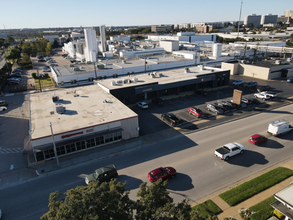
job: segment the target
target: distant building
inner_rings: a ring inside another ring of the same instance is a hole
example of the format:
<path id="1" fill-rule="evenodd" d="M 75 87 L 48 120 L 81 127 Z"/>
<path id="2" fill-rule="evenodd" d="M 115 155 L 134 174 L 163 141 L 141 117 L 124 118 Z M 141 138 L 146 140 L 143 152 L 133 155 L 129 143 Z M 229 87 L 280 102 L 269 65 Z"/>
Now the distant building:
<path id="1" fill-rule="evenodd" d="M 175 41 L 165 40 L 164 41 L 160 41 L 160 47 L 164 48 L 165 51 L 169 52 L 178 51 L 179 49 L 179 41 Z"/>
<path id="2" fill-rule="evenodd" d="M 259 15 L 253 14 L 251 15 L 245 16 L 244 21 L 244 25 L 253 24 L 255 26 L 259 26 L 261 22 L 261 17 L 263 16 Z"/>
<path id="3" fill-rule="evenodd" d="M 275 24 L 277 23 L 278 15 L 266 14 L 268 15 L 263 15 L 261 16 L 261 20 L 260 24 L 262 25 L 267 24 Z"/>
<path id="4" fill-rule="evenodd" d="M 174 24 L 174 28 L 182 29 L 183 28 L 189 29 L 190 27 L 190 23 L 186 24 Z"/>
<path id="5" fill-rule="evenodd" d="M 172 31 L 174 26 L 172 25 L 153 25 L 155 26 L 151 26 L 151 31 L 154 32 L 161 32 L 168 31 Z"/>
<path id="6" fill-rule="evenodd" d="M 215 26 L 209 25 L 206 25 L 202 26 L 197 26 L 195 27 L 197 32 L 202 33 L 208 33 L 215 28 L 213 27 Z"/>
<path id="7" fill-rule="evenodd" d="M 285 17 L 288 17 L 293 18 L 293 10 L 286 10 L 285 13 Z"/>
<path id="8" fill-rule="evenodd" d="M 106 41 L 105 26 L 103 25 L 101 26 L 100 27 L 100 36 L 101 44 L 101 48 L 100 48 L 102 52 L 106 52 Z"/>

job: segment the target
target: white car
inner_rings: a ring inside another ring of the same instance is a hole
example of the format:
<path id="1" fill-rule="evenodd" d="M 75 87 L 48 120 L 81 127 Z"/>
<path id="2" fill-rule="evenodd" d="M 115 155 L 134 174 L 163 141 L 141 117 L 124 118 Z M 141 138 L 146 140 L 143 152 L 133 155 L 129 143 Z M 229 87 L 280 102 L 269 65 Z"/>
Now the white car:
<path id="1" fill-rule="evenodd" d="M 237 80 L 233 82 L 232 85 L 238 86 L 243 84 L 245 82 L 242 80 Z"/>
<path id="2" fill-rule="evenodd" d="M 4 106 L 0 106 L 0 111 L 6 111 L 7 109 L 8 108 Z"/>
<path id="3" fill-rule="evenodd" d="M 138 107 L 144 109 L 148 108 L 148 107 L 147 103 L 143 102 L 138 102 L 136 103 Z"/>
<path id="4" fill-rule="evenodd" d="M 254 96 L 256 98 L 263 99 L 261 100 L 266 100 L 270 99 L 270 97 L 266 92 L 263 92 L 259 93 L 255 93 Z"/>
<path id="5" fill-rule="evenodd" d="M 264 93 L 272 98 L 278 97 L 276 96 L 278 95 L 274 92 L 268 91 L 269 92 L 264 92 Z"/>
<path id="6" fill-rule="evenodd" d="M 51 72 L 51 69 L 49 68 L 42 68 L 42 71 L 45 72 Z"/>

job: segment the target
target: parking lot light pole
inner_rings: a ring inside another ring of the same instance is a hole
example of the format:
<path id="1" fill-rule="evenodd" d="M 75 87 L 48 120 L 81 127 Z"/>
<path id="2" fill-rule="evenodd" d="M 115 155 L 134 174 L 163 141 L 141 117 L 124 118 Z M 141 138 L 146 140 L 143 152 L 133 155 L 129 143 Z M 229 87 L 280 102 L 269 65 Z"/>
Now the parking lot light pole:
<path id="1" fill-rule="evenodd" d="M 53 132 L 52 125 L 51 121 L 50 123 L 51 132 L 52 136 L 54 149 L 54 152 L 57 163 L 57 167 L 59 168 L 59 160 L 57 154 L 55 142 Z"/>

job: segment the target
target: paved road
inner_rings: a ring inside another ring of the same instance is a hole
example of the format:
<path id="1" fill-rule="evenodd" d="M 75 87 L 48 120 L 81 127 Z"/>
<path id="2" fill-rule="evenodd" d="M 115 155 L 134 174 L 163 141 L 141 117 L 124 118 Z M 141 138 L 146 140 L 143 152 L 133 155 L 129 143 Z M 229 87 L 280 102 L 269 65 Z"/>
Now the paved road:
<path id="1" fill-rule="evenodd" d="M 176 203 L 186 198 L 191 202 L 196 201 L 206 196 L 252 175 L 267 168 L 289 159 L 293 156 L 292 149 L 292 135 L 288 134 L 280 138 L 277 138 L 269 136 L 268 142 L 261 146 L 255 146 L 247 142 L 248 137 L 255 133 L 266 134 L 266 130 L 269 122 L 282 118 L 292 121 L 293 119 L 292 111 L 293 105 L 289 105 L 278 109 L 214 127 L 189 134 L 176 136 L 140 149 L 131 151 L 112 158 L 109 158 L 73 168 L 59 171 L 26 183 L 0 191 L 0 206 L 3 211 L 5 219 L 27 219 L 39 219 L 40 216 L 47 211 L 47 204 L 49 193 L 57 190 L 64 192 L 79 185 L 85 185 L 84 181 L 84 177 L 96 168 L 110 163 L 114 163 L 118 169 L 119 175 L 118 180 L 123 182 L 127 180 L 127 188 L 131 190 L 130 197 L 134 199 L 139 186 L 143 181 L 147 181 L 147 173 L 154 168 L 161 166 L 173 166 L 177 169 L 178 173 L 177 177 L 169 182 L 168 188 Z M 213 156 L 214 149 L 226 143 L 236 141 L 245 145 L 246 150 L 244 154 L 233 157 L 228 162 L 222 161 Z"/>

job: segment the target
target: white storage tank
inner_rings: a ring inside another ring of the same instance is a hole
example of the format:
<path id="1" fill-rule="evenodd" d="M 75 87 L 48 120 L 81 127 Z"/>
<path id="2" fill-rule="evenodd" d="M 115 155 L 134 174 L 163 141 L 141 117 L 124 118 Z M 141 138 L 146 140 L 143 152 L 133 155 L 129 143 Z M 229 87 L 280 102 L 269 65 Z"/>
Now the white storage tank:
<path id="1" fill-rule="evenodd" d="M 213 57 L 217 57 L 215 58 L 220 57 L 221 57 L 222 49 L 222 44 L 220 43 L 214 43 L 213 46 Z"/>

